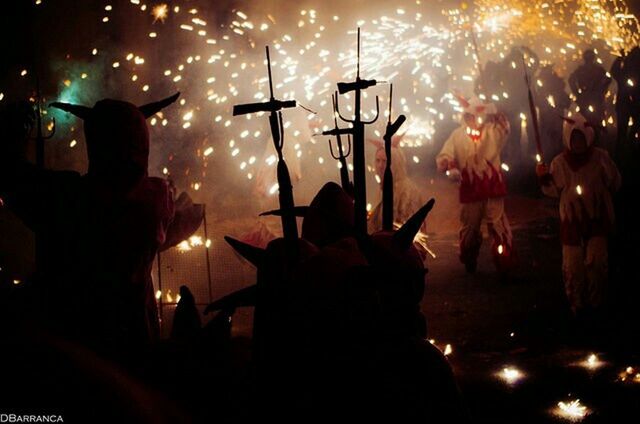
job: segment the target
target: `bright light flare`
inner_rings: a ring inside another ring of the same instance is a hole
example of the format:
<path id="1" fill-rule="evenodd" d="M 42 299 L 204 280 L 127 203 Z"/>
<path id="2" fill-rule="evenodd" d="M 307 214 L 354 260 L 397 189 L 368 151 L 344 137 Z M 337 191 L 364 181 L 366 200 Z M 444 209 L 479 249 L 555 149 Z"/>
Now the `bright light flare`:
<path id="1" fill-rule="evenodd" d="M 605 365 L 605 362 L 601 361 L 596 354 L 590 354 L 585 360 L 580 363 L 581 366 L 589 370 L 595 370 Z"/>
<path id="2" fill-rule="evenodd" d="M 574 399 L 576 400 L 564 402 L 562 401 L 558 402 L 557 407 L 554 412 L 557 416 L 568 420 L 574 422 L 580 421 L 590 413 L 589 409 L 585 406 L 581 404 L 579 399 Z"/>
<path id="3" fill-rule="evenodd" d="M 154 18 L 154 22 L 158 21 L 158 20 L 164 23 L 165 19 L 168 17 L 169 9 L 167 5 L 168 4 L 161 4 L 154 6 L 152 10 L 152 14 Z"/>
<path id="4" fill-rule="evenodd" d="M 497 375 L 498 379 L 499 378 L 509 385 L 514 385 L 525 377 L 524 373 L 515 367 L 511 366 L 503 368 Z"/>

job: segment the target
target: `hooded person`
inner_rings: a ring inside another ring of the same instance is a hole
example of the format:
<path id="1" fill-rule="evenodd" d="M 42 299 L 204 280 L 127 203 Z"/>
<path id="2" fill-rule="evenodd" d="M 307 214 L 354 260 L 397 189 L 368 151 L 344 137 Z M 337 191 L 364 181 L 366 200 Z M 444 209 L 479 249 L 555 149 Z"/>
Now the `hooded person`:
<path id="1" fill-rule="evenodd" d="M 195 217 L 201 219 L 197 214 L 176 210 L 173 191 L 166 180 L 148 176 L 149 134 L 146 119 L 177 100 L 178 94 L 164 100 L 138 107 L 128 102 L 108 99 L 98 101 L 93 108 L 65 103 L 54 103 L 50 105 L 83 118 L 89 165 L 87 174 L 82 176 L 75 172 L 42 170 L 35 167 L 14 151 L 3 157 L 0 175 L 0 194 L 7 204 L 37 235 L 37 274 L 34 284 L 40 299 L 42 322 L 50 332 L 81 343 L 108 355 L 118 356 L 142 346 L 159 335 L 158 320 L 150 270 L 156 254 L 166 241 L 168 233 L 177 240 L 176 231 L 191 231 L 199 224 L 184 222 Z M 198 207 L 189 202 L 182 202 L 190 209 Z M 21 141 L 9 140 L 14 146 Z"/>
<path id="2" fill-rule="evenodd" d="M 538 84 L 532 87 L 535 91 L 535 98 L 538 100 L 537 105 L 539 112 L 540 129 L 543 146 L 542 150 L 550 157 L 553 157 L 562 151 L 561 132 L 562 134 L 562 122 L 558 119 L 558 115 L 563 115 L 570 106 L 571 101 L 565 90 L 565 81 L 557 74 L 552 65 L 548 65 L 540 68 L 537 77 Z"/>
<path id="3" fill-rule="evenodd" d="M 454 130 L 443 146 L 436 158 L 437 168 L 459 183 L 459 200 L 461 204 L 460 257 L 468 272 L 475 272 L 479 251 L 482 241 L 481 223 L 487 221 L 488 231 L 493 239 L 492 250 L 496 267 L 503 277 L 513 265 L 512 233 L 504 208 L 504 197 L 507 192 L 505 179 L 501 171 L 501 153 L 509 132 L 509 125 L 507 119 L 497 111 L 493 104 L 485 104 L 475 96 L 468 101 L 460 97 L 461 104 L 464 108 L 460 127 Z"/>
<path id="4" fill-rule="evenodd" d="M 595 50 L 587 49 L 582 53 L 583 63 L 568 77 L 568 84 L 576 99 L 576 102 L 580 109 L 581 113 L 595 125 L 599 125 L 605 117 L 605 100 L 607 91 L 611 82 L 611 78 L 603 66 L 599 64 Z"/>
<path id="5" fill-rule="evenodd" d="M 621 177 L 615 164 L 605 150 L 593 146 L 595 135 L 594 126 L 579 113 L 569 118 L 564 118 L 563 135 L 565 151 L 554 158 L 549 168 L 544 164 L 539 164 L 536 169 L 543 193 L 548 196 L 559 198 L 560 220 L 560 232 L 563 256 L 563 275 L 566 293 L 573 312 L 578 314 L 588 309 L 595 309 L 602 305 L 608 277 L 607 238 L 614 223 L 614 212 L 612 195 L 621 186 Z"/>
<path id="6" fill-rule="evenodd" d="M 393 159 L 391 163 L 391 168 L 393 179 L 393 214 L 395 226 L 401 226 L 416 212 L 424 205 L 424 197 L 414 182 L 412 181 L 407 172 L 406 158 L 400 146 L 401 136 L 392 138 L 392 143 L 391 154 Z M 385 169 L 387 160 L 385 152 L 384 144 L 376 140 L 369 141 L 377 147 L 375 154 L 375 171 L 380 180 L 380 201 L 373 209 L 370 214 L 368 224 L 368 229 L 369 233 L 374 233 L 383 229 L 383 212 L 382 192 Z M 420 229 L 421 233 L 426 233 L 426 220 L 422 225 Z"/>

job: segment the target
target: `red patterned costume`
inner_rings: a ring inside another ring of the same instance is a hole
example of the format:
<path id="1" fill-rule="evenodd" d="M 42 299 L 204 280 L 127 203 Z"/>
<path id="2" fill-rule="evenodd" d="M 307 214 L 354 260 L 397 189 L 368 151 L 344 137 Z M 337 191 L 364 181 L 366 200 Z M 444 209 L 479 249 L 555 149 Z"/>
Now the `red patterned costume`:
<path id="1" fill-rule="evenodd" d="M 567 149 L 552 160 L 549 173 L 539 172 L 543 193 L 549 196 L 559 198 L 560 217 L 561 221 L 560 231 L 563 248 L 563 274 L 566 293 L 574 314 L 585 308 L 596 308 L 601 305 L 608 277 L 608 260 L 607 237 L 611 230 L 614 222 L 614 212 L 612 194 L 620 188 L 621 177 L 616 166 L 606 151 L 593 146 L 595 135 L 594 126 L 589 124 L 582 115 L 578 114 L 570 118 L 565 118 L 563 133 L 563 141 Z M 586 144 L 586 151 L 578 154 L 571 145 L 571 138 L 576 137 L 575 132 L 582 133 Z M 541 169 L 546 172 L 546 166 Z"/>
<path id="2" fill-rule="evenodd" d="M 503 115 L 498 114 L 493 104 L 484 104 L 475 97 L 468 101 L 462 100 L 464 111 L 462 125 L 452 132 L 436 159 L 439 170 L 446 171 L 449 177 L 459 181 L 459 197 L 461 205 L 460 259 L 471 273 L 475 270 L 477 258 L 482 241 L 481 225 L 483 220 L 487 220 L 488 230 L 493 239 L 492 249 L 496 266 L 499 271 L 507 271 L 512 262 L 512 236 L 508 220 L 505 214 L 503 198 L 507 192 L 504 178 L 501 171 L 501 161 L 500 154 L 509 133 L 508 122 Z"/>

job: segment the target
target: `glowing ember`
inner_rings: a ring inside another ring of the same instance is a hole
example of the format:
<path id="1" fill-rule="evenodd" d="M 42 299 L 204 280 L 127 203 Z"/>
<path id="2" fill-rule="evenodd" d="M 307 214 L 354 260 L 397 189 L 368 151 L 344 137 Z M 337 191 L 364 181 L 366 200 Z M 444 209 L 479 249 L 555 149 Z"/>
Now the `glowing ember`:
<path id="1" fill-rule="evenodd" d="M 203 245 L 203 242 L 202 237 L 193 235 L 189 239 L 189 243 L 192 247 L 201 246 Z"/>
<path id="2" fill-rule="evenodd" d="M 451 354 L 453 352 L 451 344 L 446 344 L 445 348 L 443 352 L 445 356 L 447 356 Z"/>
<path id="3" fill-rule="evenodd" d="M 524 378 L 524 374 L 518 369 L 514 367 L 505 367 L 502 371 L 498 373 L 498 377 L 506 382 L 507 384 L 512 385 Z"/>
<path id="4" fill-rule="evenodd" d="M 165 4 L 161 4 L 154 6 L 152 10 L 152 14 L 154 17 L 154 22 L 159 21 L 164 22 L 167 17 L 169 12 L 169 7 Z"/>
<path id="5" fill-rule="evenodd" d="M 596 354 L 590 354 L 587 359 L 582 362 L 581 365 L 582 366 L 590 370 L 595 370 L 603 366 L 605 363 L 598 358 Z"/>
<path id="6" fill-rule="evenodd" d="M 589 414 L 589 409 L 585 406 L 581 404 L 579 399 L 574 400 L 566 402 L 558 402 L 557 407 L 554 413 L 558 416 L 574 422 L 582 420 L 585 416 Z"/>
<path id="7" fill-rule="evenodd" d="M 620 373 L 619 374 L 619 380 L 625 382 L 629 382 L 640 383 L 640 372 L 639 372 L 632 367 L 630 366 Z"/>
<path id="8" fill-rule="evenodd" d="M 187 240 L 184 240 L 177 245 L 176 248 L 182 253 L 192 250 L 192 247 Z"/>

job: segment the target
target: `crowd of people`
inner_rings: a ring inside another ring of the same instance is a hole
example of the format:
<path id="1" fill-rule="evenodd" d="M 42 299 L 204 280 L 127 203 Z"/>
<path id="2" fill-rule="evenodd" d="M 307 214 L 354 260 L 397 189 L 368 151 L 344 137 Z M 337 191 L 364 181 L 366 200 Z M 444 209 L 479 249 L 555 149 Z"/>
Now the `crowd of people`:
<path id="1" fill-rule="evenodd" d="M 336 184 L 327 182 L 304 212 L 300 238 L 277 237 L 260 247 L 229 238 L 230 245 L 257 267 L 257 284 L 211 304 L 207 311 L 217 313 L 204 330 L 192 294 L 183 286 L 171 338 L 203 350 L 202 336 L 219 352 L 229 348 L 231 316 L 239 306 L 255 306 L 249 396 L 256 407 L 246 415 L 294 418 L 304 413 L 329 418 L 338 413 L 351 418 L 419 418 L 460 422 L 468 418 L 452 372 L 444 356 L 427 340 L 427 325 L 420 309 L 425 283 L 424 253 L 413 243 L 417 232 L 426 231 L 425 220 L 435 201 L 426 202 L 408 173 L 398 136 L 390 149 L 376 142 L 375 168 L 383 183 L 387 149 L 392 155 L 394 230 L 382 228 L 383 202 L 372 209 L 365 236 L 355 231 L 352 193 Z M 11 321 L 11 341 L 31 337 L 51 346 L 74 346 L 66 354 L 86 349 L 131 371 L 155 360 L 146 356 L 160 335 L 150 271 L 156 254 L 191 235 L 199 226 L 203 211 L 183 194 L 179 196 L 167 180 L 148 176 L 149 134 L 146 119 L 173 103 L 179 95 L 142 106 L 106 98 L 89 107 L 64 103 L 51 104 L 83 120 L 89 167 L 86 174 L 41 169 L 27 161 L 25 146 L 36 119 L 30 102 L 16 102 L 6 105 L 0 117 L 0 197 L 37 235 L 37 272 L 28 284 L 9 290 L 2 298 L 3 329 Z M 521 128 L 530 128 L 531 116 L 523 127 L 521 114 L 529 114 L 526 86 L 521 82 L 524 62 L 538 63 L 532 50 L 517 47 L 500 63 L 487 62 L 476 84 L 476 96 L 458 99 L 463 110 L 459 127 L 452 132 L 436 158 L 437 168 L 458 184 L 461 215 L 459 259 L 470 274 L 476 271 L 484 221 L 492 240 L 491 250 L 500 279 L 508 280 L 517 253 L 503 201 L 508 194 L 503 155 L 512 167 L 534 168 L 543 194 L 559 198 L 564 283 L 569 303 L 576 317 L 599 312 L 605 297 L 608 281 L 607 239 L 614 227 L 614 194 L 625 183 L 607 150 L 613 150 L 616 158 L 633 149 L 640 121 L 637 97 L 640 48 L 619 56 L 609 73 L 598 63 L 593 50 L 584 51 L 584 62 L 569 78 L 570 95 L 552 66 L 531 69 L 545 155 L 553 161 L 527 162 L 526 156 L 536 156 L 532 141 L 523 151 Z M 617 141 L 613 146 L 598 147 L 610 79 L 616 80 Z M 218 355 L 214 374 L 222 379 L 218 384 L 234 384 L 224 370 L 234 362 L 232 356 Z"/>

